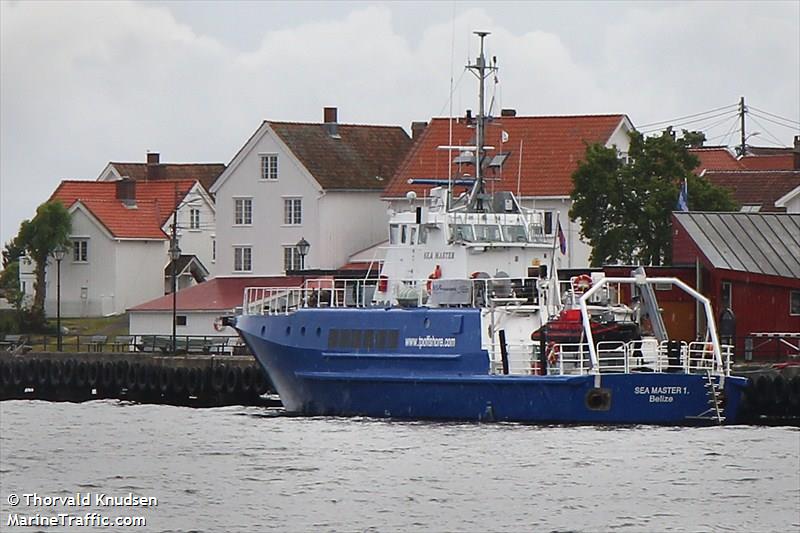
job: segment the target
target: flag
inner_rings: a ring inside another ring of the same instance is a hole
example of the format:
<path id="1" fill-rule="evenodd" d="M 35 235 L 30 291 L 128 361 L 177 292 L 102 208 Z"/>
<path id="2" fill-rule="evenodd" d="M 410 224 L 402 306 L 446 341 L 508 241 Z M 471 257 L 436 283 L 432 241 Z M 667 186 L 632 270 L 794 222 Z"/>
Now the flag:
<path id="1" fill-rule="evenodd" d="M 567 245 L 566 238 L 561 226 L 560 221 L 558 223 L 558 237 L 560 249 L 562 256 L 566 254 Z"/>
<path id="2" fill-rule="evenodd" d="M 501 142 L 504 143 L 508 142 L 509 140 L 509 136 L 508 132 L 505 131 L 501 131 Z"/>
<path id="3" fill-rule="evenodd" d="M 676 208 L 677 211 L 689 211 L 688 204 L 688 191 L 687 182 L 685 178 L 681 186 Z"/>

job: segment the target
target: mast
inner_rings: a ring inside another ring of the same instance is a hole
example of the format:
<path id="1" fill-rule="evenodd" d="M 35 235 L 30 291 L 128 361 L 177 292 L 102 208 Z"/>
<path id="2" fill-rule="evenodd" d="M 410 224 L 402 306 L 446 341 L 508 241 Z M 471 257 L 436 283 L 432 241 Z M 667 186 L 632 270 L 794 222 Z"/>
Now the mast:
<path id="1" fill-rule="evenodd" d="M 492 65 L 487 66 L 484 51 L 484 40 L 491 32 L 477 31 L 474 33 L 480 37 L 480 53 L 475 63 L 466 67 L 475 74 L 479 81 L 479 97 L 476 127 L 475 158 L 475 182 L 469 196 L 468 206 L 476 205 L 476 199 L 478 211 L 482 209 L 482 200 L 478 197 L 485 192 L 481 164 L 484 150 L 485 128 L 485 82 L 486 78 L 497 70 L 496 63 L 496 59 Z"/>

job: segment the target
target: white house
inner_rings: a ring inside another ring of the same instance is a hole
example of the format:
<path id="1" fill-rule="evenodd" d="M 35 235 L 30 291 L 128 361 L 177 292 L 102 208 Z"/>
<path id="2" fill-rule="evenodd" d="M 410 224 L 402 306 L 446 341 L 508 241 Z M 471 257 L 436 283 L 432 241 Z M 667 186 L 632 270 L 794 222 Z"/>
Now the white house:
<path id="1" fill-rule="evenodd" d="M 196 256 L 197 260 L 212 278 L 215 273 L 215 212 L 213 199 L 209 193 L 210 188 L 225 169 L 225 165 L 221 163 L 161 163 L 159 153 L 147 152 L 146 163 L 122 162 L 109 162 L 100 174 L 97 181 L 117 181 L 123 178 L 130 178 L 138 183 L 177 180 L 196 180 L 201 186 L 194 189 L 179 204 L 177 225 L 181 248 L 184 253 Z"/>
<path id="2" fill-rule="evenodd" d="M 556 260 L 560 269 L 587 267 L 591 249 L 579 236 L 580 224 L 569 219 L 568 213 L 572 203 L 570 197 L 573 187 L 571 176 L 584 156 L 587 144 L 599 143 L 607 147 L 615 147 L 621 159 L 627 157 L 630 143 L 628 133 L 634 129 L 627 115 L 608 115 L 529 117 L 516 116 L 515 110 L 503 110 L 500 116 L 489 122 L 486 133 L 487 155 L 484 164 L 484 175 L 488 178 L 487 189 L 513 191 L 524 207 L 545 210 L 544 230 L 547 235 L 556 236 L 559 223 L 566 237 L 567 249 L 565 256 L 556 251 Z M 475 132 L 470 115 L 452 120 L 452 140 L 450 134 L 451 121 L 447 118 L 434 118 L 429 124 L 415 123 L 415 143 L 384 192 L 383 198 L 396 210 L 408 208 L 407 192 L 414 191 L 417 196 L 413 203 L 417 205 L 425 203 L 430 186 L 409 185 L 409 179 L 417 178 L 448 179 L 451 169 L 453 178 L 474 174 L 474 155 L 441 148 L 448 146 L 474 146 Z"/>
<path id="3" fill-rule="evenodd" d="M 347 262 L 349 255 L 385 239 L 387 218 L 385 205 L 380 201 L 383 188 L 395 172 L 411 144 L 410 138 L 401 127 L 338 124 L 336 108 L 324 108 L 324 123 L 299 123 L 264 121 L 236 155 L 210 190 L 216 197 L 217 243 L 216 272 L 218 276 L 278 275 L 301 268 L 334 269 Z M 302 259 L 295 246 L 303 238 L 310 244 L 308 255 Z"/>
<path id="4" fill-rule="evenodd" d="M 774 205 L 778 208 L 782 208 L 786 210 L 786 212 L 795 214 L 800 213 L 800 185 L 795 187 L 795 188 L 788 192 L 776 201 Z"/>
<path id="5" fill-rule="evenodd" d="M 72 222 L 70 247 L 61 263 L 61 316 L 103 316 L 121 313 L 130 307 L 163 295 L 165 291 L 165 267 L 169 274 L 169 232 L 176 207 L 178 224 L 190 220 L 190 209 L 201 209 L 213 221 L 213 201 L 197 180 L 161 180 L 152 182 L 121 179 L 114 182 L 94 181 L 63 181 L 49 199 L 62 202 L 68 209 Z M 182 231 L 179 242 L 184 254 L 178 262 L 182 264 L 180 286 L 187 286 L 196 281 L 197 269 L 192 269 L 193 262 L 184 260 L 185 256 L 195 256 L 191 247 L 192 231 L 190 227 Z M 55 316 L 58 278 L 56 266 L 52 260 L 47 268 L 46 313 Z"/>

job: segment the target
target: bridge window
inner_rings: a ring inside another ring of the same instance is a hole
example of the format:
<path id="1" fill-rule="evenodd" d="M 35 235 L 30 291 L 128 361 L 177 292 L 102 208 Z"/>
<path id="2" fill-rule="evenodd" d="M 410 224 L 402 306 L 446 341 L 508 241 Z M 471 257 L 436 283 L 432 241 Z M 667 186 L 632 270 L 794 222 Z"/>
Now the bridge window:
<path id="1" fill-rule="evenodd" d="M 507 225 L 503 227 L 503 231 L 505 240 L 511 242 L 527 242 L 527 238 L 524 226 L 520 225 Z"/>
<path id="2" fill-rule="evenodd" d="M 476 241 L 483 242 L 498 242 L 502 240 L 500 227 L 496 225 L 475 225 L 474 228 Z"/>
<path id="3" fill-rule="evenodd" d="M 453 239 L 457 241 L 464 241 L 471 242 L 475 240 L 474 232 L 472 226 L 467 224 L 456 224 L 450 226 L 451 234 Z"/>

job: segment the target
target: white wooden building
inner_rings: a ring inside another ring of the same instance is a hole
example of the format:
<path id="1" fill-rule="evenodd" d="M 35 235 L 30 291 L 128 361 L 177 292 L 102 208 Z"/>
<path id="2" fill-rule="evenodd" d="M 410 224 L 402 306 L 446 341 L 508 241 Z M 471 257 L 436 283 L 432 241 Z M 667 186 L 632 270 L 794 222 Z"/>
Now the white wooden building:
<path id="1" fill-rule="evenodd" d="M 394 174 L 411 144 L 410 138 L 401 127 L 338 124 L 336 108 L 324 108 L 324 123 L 300 123 L 264 121 L 235 156 L 210 190 L 216 197 L 217 229 L 216 274 L 220 276 L 278 275 L 302 268 L 334 269 L 346 263 L 350 254 L 386 239 L 387 208 L 381 200 L 382 190 Z M 295 246 L 302 238 L 311 245 L 303 262 Z"/>

